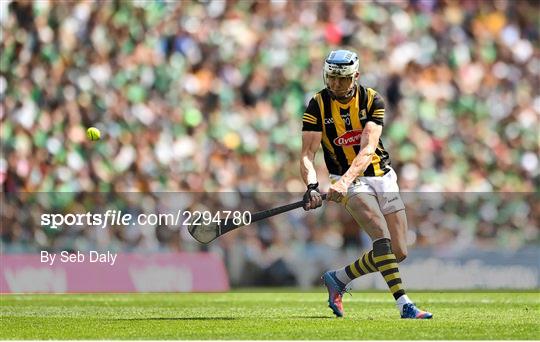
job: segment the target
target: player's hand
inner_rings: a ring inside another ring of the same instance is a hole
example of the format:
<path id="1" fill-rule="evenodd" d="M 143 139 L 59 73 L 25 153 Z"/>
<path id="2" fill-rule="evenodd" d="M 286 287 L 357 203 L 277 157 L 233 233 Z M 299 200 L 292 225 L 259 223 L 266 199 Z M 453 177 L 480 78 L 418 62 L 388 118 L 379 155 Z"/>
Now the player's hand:
<path id="1" fill-rule="evenodd" d="M 303 197 L 304 204 L 303 208 L 307 211 L 322 206 L 322 197 L 318 189 L 318 183 L 314 183 L 316 184 L 309 184 L 307 189 Z"/>
<path id="2" fill-rule="evenodd" d="M 329 188 L 328 195 L 327 199 L 336 202 L 340 203 L 345 197 L 347 195 L 348 189 L 348 185 L 341 179 L 336 182 Z"/>

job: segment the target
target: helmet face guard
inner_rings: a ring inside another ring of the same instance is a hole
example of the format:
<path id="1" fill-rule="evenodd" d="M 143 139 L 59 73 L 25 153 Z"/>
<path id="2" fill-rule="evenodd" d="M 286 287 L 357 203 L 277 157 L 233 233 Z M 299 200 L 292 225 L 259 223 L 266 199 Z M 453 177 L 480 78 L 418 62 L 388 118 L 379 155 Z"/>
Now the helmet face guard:
<path id="1" fill-rule="evenodd" d="M 338 50 L 331 52 L 325 61 L 323 75 L 325 85 L 329 90 L 332 94 L 332 90 L 329 88 L 327 80 L 328 77 L 338 77 L 343 78 L 348 77 L 352 77 L 354 78 L 359 68 L 359 59 L 356 53 L 348 50 Z M 347 91 L 347 95 L 343 97 L 345 98 L 349 97 L 354 89 L 354 85 Z"/>

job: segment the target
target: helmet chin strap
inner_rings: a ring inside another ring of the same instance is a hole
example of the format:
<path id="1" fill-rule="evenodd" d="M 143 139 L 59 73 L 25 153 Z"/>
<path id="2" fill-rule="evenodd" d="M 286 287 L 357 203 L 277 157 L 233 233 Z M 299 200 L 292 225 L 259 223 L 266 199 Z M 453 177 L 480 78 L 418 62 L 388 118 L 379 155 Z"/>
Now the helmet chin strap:
<path id="1" fill-rule="evenodd" d="M 356 89 L 356 84 L 355 82 L 351 88 L 350 86 L 350 88 L 344 96 L 337 97 L 331 89 L 327 86 L 327 88 L 332 98 L 336 99 L 337 100 L 345 100 L 349 99 L 353 96 Z"/>

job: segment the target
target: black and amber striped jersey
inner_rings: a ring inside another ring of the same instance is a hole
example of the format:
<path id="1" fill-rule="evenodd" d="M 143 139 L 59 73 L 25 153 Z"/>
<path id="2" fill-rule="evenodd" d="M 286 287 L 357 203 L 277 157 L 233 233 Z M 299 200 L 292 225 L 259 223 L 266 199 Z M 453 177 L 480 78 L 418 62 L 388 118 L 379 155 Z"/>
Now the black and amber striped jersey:
<path id="1" fill-rule="evenodd" d="M 302 131 L 315 131 L 322 132 L 322 144 L 325 162 L 330 174 L 343 175 L 348 169 L 359 152 L 360 148 L 362 131 L 368 121 L 372 121 L 383 126 L 385 109 L 382 97 L 373 89 L 357 85 L 355 95 L 345 104 L 333 99 L 326 88 L 317 93 L 310 101 L 303 116 L 303 126 Z M 362 176 L 381 176 L 390 171 L 390 162 L 388 154 L 384 147 L 380 139 L 371 163 L 364 172 Z"/>

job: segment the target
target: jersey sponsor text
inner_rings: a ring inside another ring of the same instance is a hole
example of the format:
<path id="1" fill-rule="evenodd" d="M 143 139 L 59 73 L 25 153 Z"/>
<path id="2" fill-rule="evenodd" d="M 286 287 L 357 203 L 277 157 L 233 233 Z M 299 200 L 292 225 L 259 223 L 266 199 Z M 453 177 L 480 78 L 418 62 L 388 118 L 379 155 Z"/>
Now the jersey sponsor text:
<path id="1" fill-rule="evenodd" d="M 360 145 L 361 141 L 362 131 L 361 129 L 359 130 L 354 130 L 345 132 L 344 134 L 334 139 L 334 144 L 340 146 L 349 146 Z"/>

